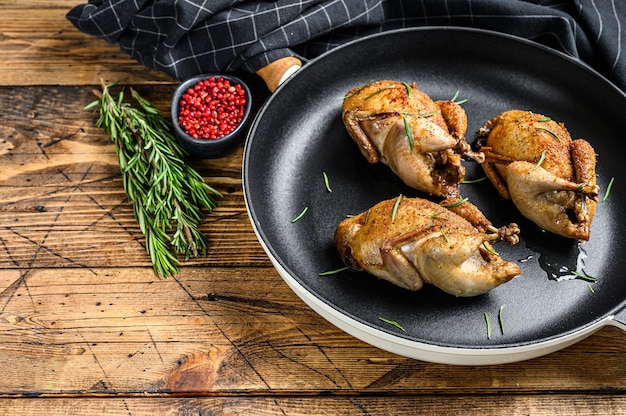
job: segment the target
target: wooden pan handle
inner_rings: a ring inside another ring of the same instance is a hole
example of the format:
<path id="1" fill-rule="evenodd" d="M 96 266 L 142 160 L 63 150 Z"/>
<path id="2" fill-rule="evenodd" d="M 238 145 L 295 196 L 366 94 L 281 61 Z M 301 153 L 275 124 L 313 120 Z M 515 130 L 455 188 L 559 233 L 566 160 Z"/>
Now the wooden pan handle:
<path id="1" fill-rule="evenodd" d="M 274 92 L 278 87 L 284 81 L 302 66 L 300 59 L 293 57 L 285 57 L 272 62 L 256 72 L 265 82 L 271 92 Z"/>

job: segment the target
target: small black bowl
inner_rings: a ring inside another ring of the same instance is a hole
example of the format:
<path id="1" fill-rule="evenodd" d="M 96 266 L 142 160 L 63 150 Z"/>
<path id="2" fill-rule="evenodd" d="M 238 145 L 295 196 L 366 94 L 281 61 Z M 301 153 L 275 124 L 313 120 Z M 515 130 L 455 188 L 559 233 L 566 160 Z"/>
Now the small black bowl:
<path id="1" fill-rule="evenodd" d="M 247 132 L 246 128 L 250 118 L 252 103 L 252 99 L 249 87 L 239 78 L 231 75 L 221 74 L 201 74 L 186 80 L 177 87 L 173 95 L 171 107 L 171 114 L 172 122 L 175 134 L 183 148 L 188 152 L 190 157 L 195 159 L 212 158 L 216 158 L 226 154 L 242 141 Z M 192 88 L 201 81 L 209 79 L 212 75 L 215 79 L 222 78 L 229 81 L 232 87 L 239 83 L 245 92 L 246 103 L 243 117 L 235 129 L 223 136 L 213 139 L 195 138 L 185 132 L 178 122 L 181 98 L 186 93 L 189 88 Z"/>

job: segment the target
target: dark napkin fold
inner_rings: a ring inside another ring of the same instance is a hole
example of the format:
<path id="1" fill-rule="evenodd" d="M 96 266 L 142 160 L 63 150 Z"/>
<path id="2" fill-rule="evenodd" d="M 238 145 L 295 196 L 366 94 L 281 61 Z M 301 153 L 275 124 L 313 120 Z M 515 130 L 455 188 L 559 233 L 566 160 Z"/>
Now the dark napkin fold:
<path id="1" fill-rule="evenodd" d="M 90 0 L 87 4 L 76 5 L 67 14 L 67 18 L 81 31 L 120 45 L 121 49 L 145 66 L 162 71 L 179 80 L 204 72 L 232 72 L 241 70 L 253 73 L 274 60 L 288 56 L 297 56 L 305 62 L 337 46 L 360 37 L 393 29 L 424 26 L 456 26 L 480 28 L 511 34 L 535 41 L 580 59 L 626 91 L 626 56 L 621 50 L 626 41 L 626 2 L 619 0 L 325 0 L 282 0 L 270 1 L 248 0 Z"/>

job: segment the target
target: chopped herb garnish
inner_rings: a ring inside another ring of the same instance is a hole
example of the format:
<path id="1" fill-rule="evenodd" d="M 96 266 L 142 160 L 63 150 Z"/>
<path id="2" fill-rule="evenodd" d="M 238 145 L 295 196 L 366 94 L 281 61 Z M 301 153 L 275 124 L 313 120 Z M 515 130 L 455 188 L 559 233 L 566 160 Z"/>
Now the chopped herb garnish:
<path id="1" fill-rule="evenodd" d="M 501 331 L 502 335 L 504 335 L 505 331 L 504 332 L 503 314 L 503 309 L 505 305 L 501 305 L 499 311 L 498 318 Z"/>
<path id="2" fill-rule="evenodd" d="M 381 317 L 378 319 L 385 323 L 392 325 L 404 332 L 406 332 L 404 328 L 397 322 L 393 320 L 391 320 Z"/>
<path id="3" fill-rule="evenodd" d="M 540 118 L 536 121 L 541 122 L 547 122 L 552 120 L 551 117 L 545 116 Z"/>
<path id="4" fill-rule="evenodd" d="M 403 121 L 406 134 L 408 139 L 409 147 L 411 151 L 413 150 L 414 142 L 412 133 L 406 117 L 403 116 Z"/>
<path id="5" fill-rule="evenodd" d="M 367 224 L 369 219 L 371 209 L 368 209 L 365 216 L 364 223 L 365 224 Z"/>
<path id="6" fill-rule="evenodd" d="M 482 177 L 477 179 L 469 180 L 464 180 L 460 183 L 465 184 L 469 184 L 478 183 L 483 181 L 487 179 L 486 176 L 484 176 Z"/>
<path id="7" fill-rule="evenodd" d="M 459 206 L 468 201 L 468 197 L 460 199 L 457 202 L 449 204 L 442 204 L 440 205 L 446 208 L 451 208 Z"/>
<path id="8" fill-rule="evenodd" d="M 587 285 L 589 289 L 592 293 L 595 293 L 594 289 L 592 288 L 591 283 L 588 283 Z"/>
<path id="9" fill-rule="evenodd" d="M 429 113 L 419 114 L 420 119 L 421 118 L 426 118 L 431 117 L 440 112 L 438 111 L 434 111 Z"/>
<path id="10" fill-rule="evenodd" d="M 308 206 L 306 206 L 300 213 L 299 215 L 294 218 L 291 222 L 294 223 L 299 220 L 305 215 L 308 210 Z"/>
<path id="11" fill-rule="evenodd" d="M 412 89 L 410 85 L 408 83 L 404 82 L 403 81 L 404 87 L 405 85 L 407 92 L 407 94 L 410 98 L 412 90 Z"/>
<path id="12" fill-rule="evenodd" d="M 487 312 L 484 312 L 484 316 L 486 324 L 487 330 L 487 339 L 491 339 L 491 323 L 490 318 Z"/>
<path id="13" fill-rule="evenodd" d="M 445 211 L 441 211 L 431 216 L 431 219 L 441 219 L 441 214 L 445 213 Z"/>
<path id="14" fill-rule="evenodd" d="M 447 242 L 449 242 L 448 238 L 444 230 L 443 229 L 442 227 L 440 230 L 440 231 L 442 235 L 446 241 Z"/>
<path id="15" fill-rule="evenodd" d="M 482 246 L 489 252 L 495 255 L 499 255 L 494 249 L 489 246 L 488 246 L 486 242 L 483 242 Z"/>
<path id="16" fill-rule="evenodd" d="M 402 194 L 400 194 L 397 198 L 394 204 L 392 212 L 391 220 L 392 224 L 395 220 L 395 219 L 400 202 L 402 198 Z"/>
<path id="17" fill-rule="evenodd" d="M 332 190 L 329 183 L 329 179 L 327 174 L 324 170 L 323 175 L 325 186 L 326 188 L 329 193 L 332 193 Z"/>
<path id="18" fill-rule="evenodd" d="M 543 150 L 541 154 L 539 160 L 536 165 L 535 164 L 534 170 L 538 169 L 544 161 L 545 159 L 546 154 L 546 150 Z"/>
<path id="19" fill-rule="evenodd" d="M 454 102 L 459 105 L 466 103 L 468 100 L 469 99 L 465 99 L 458 101 L 457 100 L 458 96 L 460 91 L 458 90 L 457 90 L 454 95 L 452 99 L 450 101 Z"/>
<path id="20" fill-rule="evenodd" d="M 372 83 L 374 82 L 373 80 L 369 81 L 369 82 L 357 89 L 352 93 L 351 94 L 349 93 L 344 96 L 345 99 L 352 97 L 358 94 L 359 93 Z"/>
<path id="21" fill-rule="evenodd" d="M 317 275 L 321 276 L 324 276 L 337 274 L 342 272 L 348 270 L 348 267 L 342 267 L 340 268 L 323 272 L 321 272 Z"/>
<path id="22" fill-rule="evenodd" d="M 371 93 L 367 96 L 363 99 L 365 100 L 367 100 L 369 99 L 375 95 L 384 91 L 396 88 L 396 87 L 394 84 L 393 86 L 389 86 L 381 88 L 378 89 Z"/>
<path id="23" fill-rule="evenodd" d="M 608 197 L 612 187 L 614 181 L 614 177 L 612 177 L 608 184 L 604 195 L 602 199 L 602 201 L 605 201 Z"/>
<path id="24" fill-rule="evenodd" d="M 558 135 L 554 132 L 548 129 L 540 127 L 537 127 L 536 129 L 544 131 L 548 133 L 554 137 L 555 137 L 558 142 L 561 143 L 561 141 Z"/>
<path id="25" fill-rule="evenodd" d="M 570 272 L 577 278 L 590 282 L 592 282 L 592 283 L 597 281 L 597 279 L 593 277 L 585 275 L 586 274 L 579 273 L 575 271 Z"/>

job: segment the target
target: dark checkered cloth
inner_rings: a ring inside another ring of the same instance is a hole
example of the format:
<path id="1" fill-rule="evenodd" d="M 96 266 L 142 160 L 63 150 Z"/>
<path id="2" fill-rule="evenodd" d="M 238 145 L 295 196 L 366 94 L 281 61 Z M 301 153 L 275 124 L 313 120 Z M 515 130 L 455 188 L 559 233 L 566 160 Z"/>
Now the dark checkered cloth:
<path id="1" fill-rule="evenodd" d="M 297 56 L 305 62 L 341 44 L 370 34 L 392 29 L 421 26 L 459 26 L 481 28 L 512 34 L 544 44 L 578 58 L 595 68 L 621 88 L 626 91 L 626 54 L 621 53 L 626 41 L 626 1 L 622 0 L 274 0 L 89 0 L 88 4 L 76 5 L 66 16 L 79 30 L 115 43 L 145 66 L 162 71 L 179 80 L 202 72 L 233 72 L 239 70 L 254 72 L 276 59 L 288 56 Z"/>

